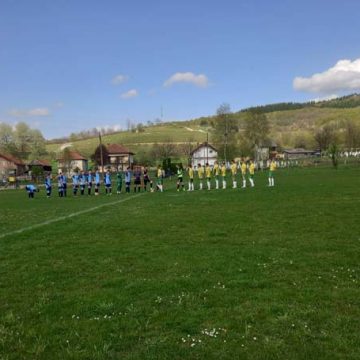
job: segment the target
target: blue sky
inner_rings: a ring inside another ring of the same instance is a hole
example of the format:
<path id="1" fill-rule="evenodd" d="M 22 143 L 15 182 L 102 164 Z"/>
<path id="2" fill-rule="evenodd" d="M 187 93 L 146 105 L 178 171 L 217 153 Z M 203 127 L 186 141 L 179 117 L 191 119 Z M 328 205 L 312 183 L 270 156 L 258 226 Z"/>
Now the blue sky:
<path id="1" fill-rule="evenodd" d="M 134 123 L 152 121 L 160 116 L 163 107 L 164 120 L 183 120 L 214 114 L 221 103 L 228 102 L 234 111 L 249 106 L 287 101 L 301 101 L 354 92 L 360 88 L 360 23 L 358 17 L 360 13 L 360 2 L 351 0 L 342 3 L 332 0 L 221 1 L 155 1 L 31 0 L 0 0 L 0 121 L 10 122 L 25 121 L 41 130 L 48 139 L 99 126 L 125 126 L 128 118 Z"/>

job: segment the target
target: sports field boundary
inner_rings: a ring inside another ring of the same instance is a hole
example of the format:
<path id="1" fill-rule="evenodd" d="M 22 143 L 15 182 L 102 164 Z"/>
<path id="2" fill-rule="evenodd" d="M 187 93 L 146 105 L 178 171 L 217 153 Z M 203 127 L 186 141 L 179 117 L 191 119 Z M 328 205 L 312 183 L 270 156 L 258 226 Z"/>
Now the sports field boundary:
<path id="1" fill-rule="evenodd" d="M 125 202 L 143 195 L 147 193 L 144 193 L 146 192 L 138 194 L 132 196 L 108 203 L 106 203 L 93 207 L 66 215 L 48 220 L 40 223 L 29 226 L 0 235 L 0 239 L 2 239 L 9 236 L 20 234 L 27 231 L 36 229 L 53 223 L 65 220 L 81 215 L 97 210 L 101 208 L 114 205 Z"/>

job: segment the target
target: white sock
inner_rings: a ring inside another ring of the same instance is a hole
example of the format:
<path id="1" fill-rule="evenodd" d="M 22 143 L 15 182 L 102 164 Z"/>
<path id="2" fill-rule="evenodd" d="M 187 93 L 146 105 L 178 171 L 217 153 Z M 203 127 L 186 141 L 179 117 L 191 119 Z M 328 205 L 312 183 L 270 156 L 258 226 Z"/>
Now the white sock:
<path id="1" fill-rule="evenodd" d="M 249 180 L 251 184 L 251 187 L 254 187 L 254 183 L 253 179 L 250 178 Z"/>
<path id="2" fill-rule="evenodd" d="M 191 191 L 194 191 L 194 185 L 195 184 L 191 183 Z"/>
<path id="3" fill-rule="evenodd" d="M 200 182 L 200 190 L 204 189 L 203 188 L 203 184 L 204 183 Z"/>
<path id="4" fill-rule="evenodd" d="M 211 189 L 211 185 L 210 181 L 207 181 L 207 187 L 209 191 Z"/>
<path id="5" fill-rule="evenodd" d="M 246 186 L 246 180 L 243 180 L 243 188 L 247 187 Z"/>
<path id="6" fill-rule="evenodd" d="M 272 178 L 272 186 L 274 186 L 274 178 Z"/>
<path id="7" fill-rule="evenodd" d="M 188 191 L 191 191 L 191 183 L 189 183 L 188 186 Z"/>
<path id="8" fill-rule="evenodd" d="M 223 189 L 226 189 L 226 181 L 223 180 L 222 184 L 223 182 Z"/>
<path id="9" fill-rule="evenodd" d="M 219 189 L 219 181 L 217 180 L 215 180 L 216 185 L 216 189 Z"/>
<path id="10" fill-rule="evenodd" d="M 272 186 L 272 182 L 271 178 L 268 179 L 269 183 L 269 186 Z"/>

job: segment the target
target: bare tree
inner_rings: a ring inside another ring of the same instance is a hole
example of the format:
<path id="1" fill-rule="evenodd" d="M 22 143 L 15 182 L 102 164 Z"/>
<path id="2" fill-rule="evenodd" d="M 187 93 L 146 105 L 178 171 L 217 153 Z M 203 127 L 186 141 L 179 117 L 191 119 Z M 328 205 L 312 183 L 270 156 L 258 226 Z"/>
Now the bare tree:
<path id="1" fill-rule="evenodd" d="M 345 130 L 344 134 L 345 138 L 344 137 L 345 146 L 349 149 L 355 148 L 359 146 L 360 144 L 360 128 L 352 121 L 347 121 L 345 124 Z"/>
<path id="2" fill-rule="evenodd" d="M 166 159 L 176 155 L 177 153 L 177 148 L 175 144 L 170 139 L 165 142 L 161 143 L 157 143 L 153 145 L 151 152 L 153 157 L 157 159 Z"/>
<path id="3" fill-rule="evenodd" d="M 327 150 L 332 142 L 333 142 L 336 136 L 335 134 L 335 130 L 333 126 L 329 124 L 330 125 L 326 125 L 318 130 L 317 130 L 314 136 L 314 138 L 321 152 L 322 151 Z"/>

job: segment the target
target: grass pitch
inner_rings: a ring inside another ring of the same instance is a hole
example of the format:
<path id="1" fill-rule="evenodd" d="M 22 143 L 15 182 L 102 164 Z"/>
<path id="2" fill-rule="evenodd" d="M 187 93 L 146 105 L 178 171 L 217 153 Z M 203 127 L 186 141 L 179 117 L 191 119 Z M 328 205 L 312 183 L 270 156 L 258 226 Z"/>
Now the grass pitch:
<path id="1" fill-rule="evenodd" d="M 9 233 L 0 239 L 0 359 L 358 359 L 360 355 L 359 343 L 360 297 L 359 283 L 360 211 L 360 167 L 343 167 L 336 171 L 330 168 L 278 170 L 276 174 L 276 188 L 266 188 L 266 174 L 256 174 L 256 188 L 185 192 L 175 192 L 173 183 L 168 183 L 166 192 L 154 194 L 89 197 L 60 199 L 56 197 L 47 200 L 41 191 L 34 200 L 27 199 L 25 191 L 0 191 L 0 234 Z M 91 208 L 94 210 L 16 234 L 11 232 Z"/>

